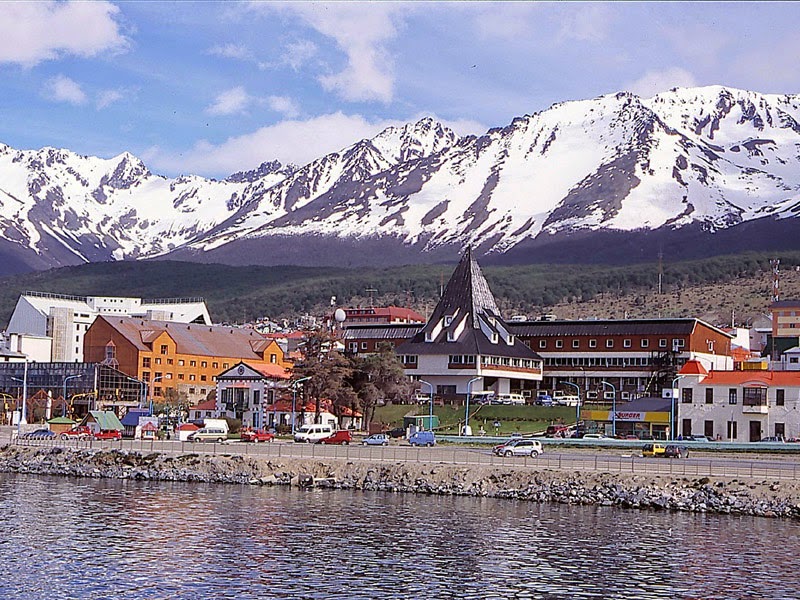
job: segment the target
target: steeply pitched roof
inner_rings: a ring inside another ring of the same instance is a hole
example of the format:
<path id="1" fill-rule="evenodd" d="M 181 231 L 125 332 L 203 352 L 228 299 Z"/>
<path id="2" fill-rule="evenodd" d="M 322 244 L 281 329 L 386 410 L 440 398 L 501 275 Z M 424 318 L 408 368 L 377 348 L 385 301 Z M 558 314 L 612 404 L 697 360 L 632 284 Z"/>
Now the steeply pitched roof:
<path id="1" fill-rule="evenodd" d="M 120 431 L 124 430 L 124 427 L 117 416 L 112 411 L 90 411 L 90 414 L 95 420 L 102 431 L 116 430 Z"/>

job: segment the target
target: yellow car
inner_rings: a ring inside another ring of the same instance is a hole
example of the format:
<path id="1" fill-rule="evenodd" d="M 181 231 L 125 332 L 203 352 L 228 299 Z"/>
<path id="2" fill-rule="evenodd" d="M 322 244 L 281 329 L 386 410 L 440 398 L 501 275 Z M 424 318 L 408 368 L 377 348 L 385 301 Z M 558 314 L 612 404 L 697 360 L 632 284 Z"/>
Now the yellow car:
<path id="1" fill-rule="evenodd" d="M 642 456 L 647 457 L 663 457 L 665 453 L 666 449 L 666 445 L 659 443 L 648 443 L 643 446 L 642 452 Z"/>

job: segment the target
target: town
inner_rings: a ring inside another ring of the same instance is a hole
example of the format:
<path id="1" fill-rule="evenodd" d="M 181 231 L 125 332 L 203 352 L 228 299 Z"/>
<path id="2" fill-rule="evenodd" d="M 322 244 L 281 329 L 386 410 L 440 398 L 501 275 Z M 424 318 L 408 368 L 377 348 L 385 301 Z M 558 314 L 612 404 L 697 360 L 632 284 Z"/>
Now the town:
<path id="1" fill-rule="evenodd" d="M 503 317 L 471 249 L 466 249 L 428 319 L 410 309 L 397 306 L 334 308 L 316 329 L 261 333 L 256 327 L 215 326 L 202 298 L 144 300 L 139 298 L 68 296 L 36 292 L 21 294 L 6 330 L 0 358 L 0 393 L 4 403 L 1 421 L 21 437 L 165 438 L 224 441 L 233 433 L 242 439 L 269 441 L 276 435 L 307 441 L 352 442 L 352 434 L 377 434 L 378 443 L 420 432 L 453 434 L 473 437 L 510 432 L 496 421 L 487 423 L 479 412 L 484 405 L 567 407 L 537 429 L 520 433 L 592 439 L 617 438 L 632 440 L 700 440 L 716 442 L 786 442 L 800 439 L 800 301 L 773 300 L 767 317 L 748 328 L 719 327 L 695 318 L 559 320 L 555 315 Z M 375 420 L 376 410 L 385 404 L 408 405 L 403 424 Z M 444 407 L 455 408 L 464 416 L 455 425 L 445 426 L 440 414 Z"/>

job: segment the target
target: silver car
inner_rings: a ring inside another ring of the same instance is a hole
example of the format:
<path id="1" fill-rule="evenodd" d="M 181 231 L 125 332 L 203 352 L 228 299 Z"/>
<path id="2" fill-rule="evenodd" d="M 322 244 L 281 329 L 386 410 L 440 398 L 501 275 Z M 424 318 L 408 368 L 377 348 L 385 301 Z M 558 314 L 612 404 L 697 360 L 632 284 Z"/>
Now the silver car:
<path id="1" fill-rule="evenodd" d="M 516 456 L 527 456 L 536 457 L 543 452 L 543 447 L 540 441 L 536 440 L 521 438 L 523 439 L 513 440 L 501 448 L 498 449 L 497 454 L 505 457 Z"/>

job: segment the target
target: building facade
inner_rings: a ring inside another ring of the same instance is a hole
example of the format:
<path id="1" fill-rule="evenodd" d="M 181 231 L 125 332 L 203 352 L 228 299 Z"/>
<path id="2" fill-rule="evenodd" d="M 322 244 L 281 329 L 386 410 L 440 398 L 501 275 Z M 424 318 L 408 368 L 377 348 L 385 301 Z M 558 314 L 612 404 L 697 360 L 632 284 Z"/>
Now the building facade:
<path id="1" fill-rule="evenodd" d="M 705 435 L 711 439 L 739 442 L 758 441 L 765 437 L 800 438 L 800 371 L 709 371 L 698 361 L 689 361 L 682 369 L 677 383 L 678 395 L 676 403 L 678 433 L 683 436 L 692 435 Z"/>
<path id="2" fill-rule="evenodd" d="M 101 296 L 74 296 L 26 291 L 18 300 L 6 331 L 19 337 L 19 349 L 27 345 L 37 353 L 29 355 L 29 359 L 39 361 L 70 362 L 84 362 L 84 336 L 98 315 L 121 316 L 211 325 L 210 315 L 202 298 L 144 300 L 140 298 Z M 51 340 L 48 356 L 44 356 L 42 346 L 26 342 L 27 337 L 45 337 Z"/>
<path id="3" fill-rule="evenodd" d="M 343 309 L 345 314 L 345 319 L 342 324 L 343 327 L 349 327 L 355 325 L 386 324 L 425 324 L 425 317 L 410 309 L 402 307 L 389 306 L 387 307 L 367 307 L 347 308 Z"/>
<path id="4" fill-rule="evenodd" d="M 422 382 L 432 389 L 433 393 L 443 398 L 462 398 L 471 392 L 489 390 L 499 393 L 517 392 L 530 397 L 542 377 L 542 359 L 516 336 L 502 318 L 494 298 L 480 268 L 468 248 L 451 276 L 429 321 L 408 341 L 397 346 L 395 350 L 403 362 L 406 374 Z"/>
<path id="5" fill-rule="evenodd" d="M 216 386 L 215 377 L 243 360 L 255 368 L 290 368 L 279 345 L 273 340 L 266 339 L 257 331 L 226 327 L 148 320 L 125 317 L 113 317 L 100 316 L 90 327 L 85 336 L 85 355 L 94 361 L 110 365 L 146 384 L 149 398 L 161 398 L 169 387 L 185 397 L 190 405 L 200 403 Z"/>
<path id="6" fill-rule="evenodd" d="M 267 424 L 265 406 L 274 404 L 281 391 L 286 388 L 289 377 L 289 372 L 282 368 L 255 368 L 242 361 L 216 376 L 216 414 L 223 417 L 228 417 L 240 420 L 243 427 L 260 428 Z"/>

